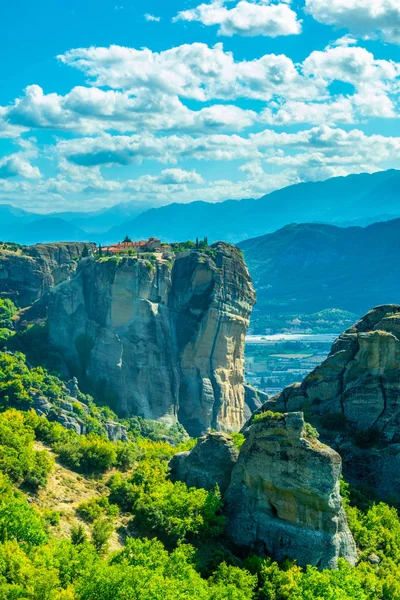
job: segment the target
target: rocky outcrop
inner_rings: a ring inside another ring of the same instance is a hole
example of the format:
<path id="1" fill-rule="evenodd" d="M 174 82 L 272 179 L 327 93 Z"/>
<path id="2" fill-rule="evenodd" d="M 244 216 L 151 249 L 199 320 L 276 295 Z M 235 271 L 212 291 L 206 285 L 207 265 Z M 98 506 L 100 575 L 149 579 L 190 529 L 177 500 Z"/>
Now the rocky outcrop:
<path id="1" fill-rule="evenodd" d="M 59 423 L 67 429 L 71 429 L 79 435 L 84 435 L 88 433 L 88 429 L 87 424 L 93 416 L 89 407 L 72 396 L 51 401 L 47 398 L 39 394 L 32 397 L 34 410 L 40 416 L 46 417 L 50 421 Z M 112 441 L 128 441 L 128 433 L 126 427 L 120 423 L 109 419 L 101 421 L 97 418 L 99 432 L 106 436 Z M 71 382 L 65 385 L 65 391 L 68 391 L 70 385 L 76 382 Z"/>
<path id="2" fill-rule="evenodd" d="M 328 358 L 300 383 L 287 388 L 280 394 L 268 400 L 260 410 L 288 411 L 307 410 L 308 418 L 320 431 L 322 439 L 335 447 L 343 457 L 345 477 L 352 483 L 367 485 L 384 498 L 400 496 L 400 305 L 386 305 L 375 308 L 337 339 Z"/>
<path id="3" fill-rule="evenodd" d="M 341 458 L 336 452 L 314 439 L 307 439 L 302 412 L 271 416 L 267 413 L 265 418 L 253 423 L 247 430 L 247 438 L 241 449 L 238 460 L 232 472 L 230 485 L 224 499 L 228 517 L 228 533 L 236 545 L 260 553 L 266 553 L 279 561 L 286 557 L 294 559 L 302 566 L 313 565 L 323 568 L 336 568 L 338 558 L 343 558 L 352 564 L 356 562 L 356 548 L 344 514 L 340 492 Z"/>
<path id="4" fill-rule="evenodd" d="M 235 446 L 231 437 L 222 433 L 213 432 L 200 438 L 195 447 L 190 451 L 176 454 L 171 460 L 169 464 L 171 470 L 170 475 L 172 481 L 182 481 L 186 483 L 188 487 L 192 487 L 203 488 L 207 490 L 211 490 L 218 484 L 220 491 L 224 494 L 230 483 L 231 474 L 239 455 L 239 451 Z"/>
<path id="5" fill-rule="evenodd" d="M 0 250 L 0 295 L 10 297 L 20 308 L 29 306 L 41 297 L 54 286 L 67 279 L 75 273 L 79 259 L 82 254 L 85 244 L 76 242 L 72 243 L 39 244 L 27 247 L 17 251 Z M 90 243 L 85 245 L 90 248 Z"/>
<path id="6" fill-rule="evenodd" d="M 159 419 L 171 424 L 179 420 L 191 435 L 198 436 L 210 428 L 222 431 L 239 430 L 244 422 L 244 352 L 245 334 L 255 297 L 253 287 L 240 251 L 229 244 L 213 244 L 211 256 L 196 251 L 179 254 L 172 265 L 158 260 L 154 264 L 136 258 L 88 260 L 81 261 L 75 277 L 58 286 L 51 295 L 49 310 L 50 340 L 62 353 L 72 372 L 91 383 L 92 388 L 121 414 L 139 415 L 151 419 Z"/>

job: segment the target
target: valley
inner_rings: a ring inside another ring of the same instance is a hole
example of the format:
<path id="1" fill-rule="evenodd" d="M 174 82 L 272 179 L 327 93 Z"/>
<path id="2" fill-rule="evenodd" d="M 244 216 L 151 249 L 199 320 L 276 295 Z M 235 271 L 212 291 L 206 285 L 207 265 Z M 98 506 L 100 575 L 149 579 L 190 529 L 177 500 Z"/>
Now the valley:
<path id="1" fill-rule="evenodd" d="M 247 335 L 245 351 L 245 377 L 247 382 L 269 395 L 273 395 L 280 392 L 287 386 L 300 381 L 325 359 L 329 354 L 332 344 L 339 334 L 305 334 L 277 333 L 273 335 Z"/>

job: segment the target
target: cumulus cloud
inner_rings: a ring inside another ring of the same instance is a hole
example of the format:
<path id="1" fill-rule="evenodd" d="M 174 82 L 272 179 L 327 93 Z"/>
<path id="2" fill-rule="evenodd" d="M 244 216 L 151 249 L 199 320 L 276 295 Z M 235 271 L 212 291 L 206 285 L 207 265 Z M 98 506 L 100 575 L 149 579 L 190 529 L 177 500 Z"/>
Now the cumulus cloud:
<path id="1" fill-rule="evenodd" d="M 267 100 L 276 95 L 300 99 L 315 97 L 323 92 L 323 85 L 319 79 L 303 77 L 291 59 L 284 55 L 269 54 L 250 61 L 235 61 L 233 54 L 225 51 L 220 43 L 210 47 L 202 43 L 184 44 L 163 52 L 153 52 L 147 48 L 139 50 L 119 46 L 80 48 L 69 51 L 58 57 L 63 63 L 74 67 L 85 73 L 91 85 L 127 91 L 136 95 L 146 90 L 153 94 L 158 93 L 201 101 L 221 99 L 226 100 L 234 100 L 240 98 Z"/>
<path id="2" fill-rule="evenodd" d="M 354 34 L 359 35 L 367 39 L 372 38 L 381 37 L 384 41 L 396 44 L 400 44 L 400 4 L 398 0 L 306 0 L 306 10 L 318 21 L 325 24 L 332 25 L 349 29 Z"/>
<path id="3" fill-rule="evenodd" d="M 301 34 L 301 23 L 298 19 L 296 13 L 285 3 L 273 3 L 268 0 L 251 1 L 241 0 L 232 8 L 227 8 L 225 0 L 215 0 L 208 4 L 201 4 L 195 8 L 179 12 L 173 21 L 197 21 L 206 26 L 219 25 L 218 34 L 224 36 L 240 35 L 245 36 L 265 36 L 272 37 Z"/>
<path id="4" fill-rule="evenodd" d="M 32 166 L 23 153 L 16 153 L 0 159 L 0 179 L 6 179 L 18 176 L 29 179 L 39 179 L 41 175 L 39 168 L 35 166 Z"/>
<path id="5" fill-rule="evenodd" d="M 242 109 L 234 105 L 221 105 L 217 104 L 198 110 L 191 110 L 182 103 L 179 98 L 160 93 L 152 95 L 145 93 L 135 96 L 112 90 L 103 90 L 96 87 L 75 87 L 67 95 L 47 94 L 36 84 L 27 87 L 23 96 L 15 101 L 4 113 L 10 128 L 34 128 L 55 129 L 90 134 L 108 130 L 123 132 L 141 130 L 153 131 L 184 130 L 198 132 L 209 130 L 220 130 L 237 131 L 249 126 L 258 118 L 254 111 Z"/>
<path id="6" fill-rule="evenodd" d="M 388 137 L 380 135 L 367 135 L 358 129 L 347 130 L 321 125 L 293 133 L 279 132 L 269 129 L 244 137 L 236 135 L 214 135 L 195 138 L 188 136 L 165 136 L 161 138 L 147 135 L 119 136 L 104 135 L 98 138 L 83 138 L 79 140 L 60 141 L 58 145 L 58 154 L 62 159 L 80 167 L 122 166 L 147 160 L 173 163 L 187 159 L 205 161 L 225 161 L 242 160 L 250 164 L 241 168 L 245 173 L 252 169 L 255 174 L 260 172 L 257 166 L 263 163 L 293 168 L 306 167 L 328 167 L 346 169 L 353 173 L 356 168 L 368 166 L 373 169 L 399 155 L 400 151 L 400 137 Z"/>

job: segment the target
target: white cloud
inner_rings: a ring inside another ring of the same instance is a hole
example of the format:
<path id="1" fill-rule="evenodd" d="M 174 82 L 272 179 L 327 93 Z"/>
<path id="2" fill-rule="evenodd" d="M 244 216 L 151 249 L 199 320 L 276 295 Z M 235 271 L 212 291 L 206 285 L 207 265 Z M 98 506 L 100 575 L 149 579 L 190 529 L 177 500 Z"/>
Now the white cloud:
<path id="1" fill-rule="evenodd" d="M 156 16 L 148 13 L 147 12 L 144 16 L 145 20 L 149 22 L 159 22 L 161 21 L 161 17 Z"/>
<path id="2" fill-rule="evenodd" d="M 294 133 L 279 132 L 269 129 L 245 137 L 236 135 L 214 135 L 195 138 L 188 136 L 172 136 L 156 137 L 147 135 L 117 136 L 106 135 L 96 138 L 60 141 L 58 145 L 58 153 L 61 159 L 81 168 L 117 165 L 122 166 L 147 160 L 174 164 L 187 159 L 205 161 L 223 161 L 242 160 L 251 164 L 240 168 L 248 174 L 252 169 L 254 176 L 261 173 L 259 167 L 262 162 L 280 167 L 303 168 L 329 167 L 352 172 L 359 168 L 375 169 L 385 162 L 400 158 L 400 137 L 387 137 L 380 135 L 367 135 L 357 128 L 347 131 L 323 125 Z"/>
<path id="3" fill-rule="evenodd" d="M 286 3 L 272 3 L 268 0 L 251 1 L 241 0 L 232 8 L 227 8 L 225 0 L 215 0 L 208 4 L 201 4 L 195 8 L 179 12 L 173 21 L 197 21 L 206 26 L 219 25 L 218 34 L 224 36 L 231 36 L 235 34 L 243 36 L 265 36 L 272 37 L 283 36 L 301 33 L 301 22 L 297 18 L 296 14 Z"/>
<path id="4" fill-rule="evenodd" d="M 179 184 L 200 184 L 205 183 L 203 179 L 195 170 L 189 171 L 184 170 L 179 168 L 164 169 L 158 176 L 153 177 L 149 178 L 156 183 L 165 184 L 170 184 L 174 185 Z"/>
<path id="5" fill-rule="evenodd" d="M 354 35 L 359 35 L 367 39 L 370 38 L 381 37 L 384 41 L 393 43 L 400 44 L 400 5 L 399 0 L 306 0 L 306 10 L 319 22 L 349 29 Z"/>
<path id="6" fill-rule="evenodd" d="M 0 161 L 0 179 L 7 179 L 13 177 L 19 176 L 30 179 L 38 179 L 42 176 L 38 167 L 32 166 L 23 153 L 18 153 L 3 157 Z"/>
<path id="7" fill-rule="evenodd" d="M 33 85 L 26 88 L 24 96 L 16 100 L 4 113 L 9 122 L 8 127 L 41 128 L 80 132 L 86 134 L 92 134 L 103 131 L 112 130 L 122 132 L 142 130 L 155 131 L 182 130 L 198 132 L 210 130 L 224 130 L 231 131 L 240 130 L 250 125 L 258 118 L 254 111 L 242 109 L 234 105 L 214 105 L 198 110 L 190 110 L 178 98 L 164 94 L 150 94 L 142 92 L 139 96 L 131 96 L 127 93 L 111 90 L 102 90 L 96 87 L 75 87 L 67 95 L 45 94 L 39 86 Z"/>
<path id="8" fill-rule="evenodd" d="M 300 99 L 316 97 L 324 91 L 323 83 L 317 78 L 308 78 L 301 75 L 292 60 L 284 55 L 269 54 L 251 61 L 235 61 L 232 53 L 224 51 L 222 44 L 218 43 L 211 48 L 202 43 L 182 45 L 159 53 L 146 49 L 139 50 L 119 46 L 80 48 L 69 51 L 58 57 L 62 62 L 78 69 L 85 73 L 91 85 L 127 91 L 136 95 L 145 90 L 152 94 L 158 93 L 203 101 L 220 99 L 233 100 L 241 97 L 262 100 L 268 100 L 276 95 Z"/>

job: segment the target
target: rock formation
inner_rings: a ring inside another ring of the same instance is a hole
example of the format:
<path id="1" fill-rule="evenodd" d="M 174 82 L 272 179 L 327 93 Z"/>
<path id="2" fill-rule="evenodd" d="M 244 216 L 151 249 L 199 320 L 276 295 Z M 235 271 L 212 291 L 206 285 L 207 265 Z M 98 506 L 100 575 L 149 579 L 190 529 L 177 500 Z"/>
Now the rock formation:
<path id="1" fill-rule="evenodd" d="M 366 484 L 383 497 L 400 497 L 400 305 L 386 305 L 375 308 L 337 339 L 328 358 L 299 384 L 294 384 L 265 403 L 260 410 L 289 411 L 306 410 L 308 418 L 321 433 L 321 438 L 335 447 L 343 457 L 345 477 L 354 484 Z"/>
<path id="2" fill-rule="evenodd" d="M 234 466 L 238 458 L 239 452 L 230 436 L 222 433 L 212 432 L 200 438 L 195 447 L 190 451 L 176 454 L 171 460 L 169 464 L 171 470 L 170 474 L 172 481 L 182 481 L 186 483 L 188 487 L 192 487 L 203 488 L 207 490 L 212 490 L 217 483 L 221 492 L 224 494 L 230 483 L 231 474 Z"/>
<path id="3" fill-rule="evenodd" d="M 10 298 L 20 307 L 26 307 L 31 305 L 54 286 L 65 280 L 75 273 L 79 258 L 82 254 L 85 244 L 81 243 L 56 243 L 52 244 L 42 244 L 26 247 L 21 251 L 0 250 L 0 295 L 4 295 Z"/>
<path id="4" fill-rule="evenodd" d="M 141 415 L 146 418 L 160 419 L 172 424 L 179 420 L 191 435 L 197 436 L 210 428 L 223 431 L 239 430 L 244 423 L 244 352 L 245 334 L 255 297 L 253 287 L 240 251 L 229 244 L 219 243 L 212 246 L 212 256 L 193 251 L 179 254 L 172 265 L 161 261 L 150 262 L 133 258 L 88 259 L 81 262 L 75 277 L 58 286 L 51 295 L 49 310 L 50 340 L 62 353 L 73 374 L 77 374 L 81 382 L 84 378 L 121 414 Z"/>
<path id="5" fill-rule="evenodd" d="M 86 417 L 94 417 L 89 406 L 78 400 L 76 396 L 65 396 L 62 398 L 50 399 L 38 394 L 32 394 L 33 408 L 38 415 L 46 417 L 50 422 L 58 422 L 66 428 L 74 431 L 79 435 L 83 435 L 87 434 Z M 128 435 L 126 427 L 120 423 L 109 419 L 98 419 L 97 415 L 97 420 L 105 435 L 112 441 L 128 441 Z M 64 385 L 64 393 L 68 395 L 71 384 L 75 389 L 75 382 L 71 382 Z"/>
<path id="6" fill-rule="evenodd" d="M 286 557 L 296 559 L 301 566 L 309 564 L 324 568 L 335 568 L 340 556 L 352 564 L 356 562 L 356 548 L 343 510 L 340 492 L 341 458 L 335 451 L 314 439 L 307 439 L 302 412 L 271 416 L 267 412 L 265 417 L 254 423 L 247 429 L 247 438 L 241 449 L 238 460 L 232 472 L 231 482 L 225 497 L 228 516 L 228 534 L 237 545 L 273 556 L 278 561 Z"/>

